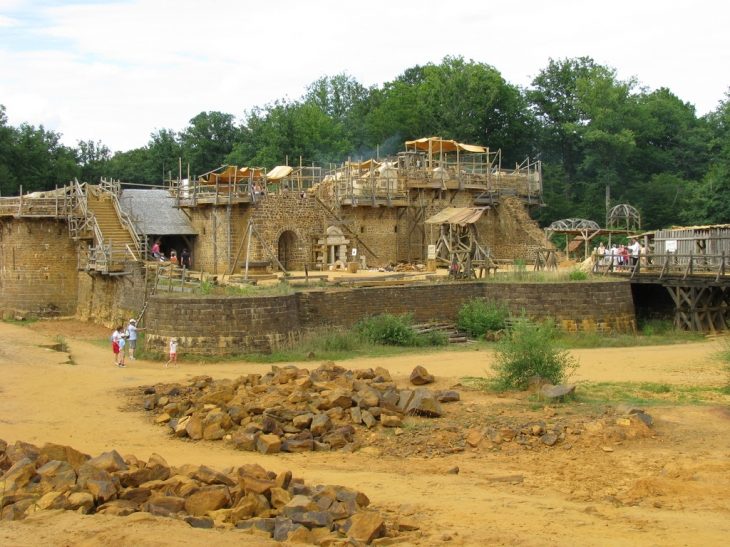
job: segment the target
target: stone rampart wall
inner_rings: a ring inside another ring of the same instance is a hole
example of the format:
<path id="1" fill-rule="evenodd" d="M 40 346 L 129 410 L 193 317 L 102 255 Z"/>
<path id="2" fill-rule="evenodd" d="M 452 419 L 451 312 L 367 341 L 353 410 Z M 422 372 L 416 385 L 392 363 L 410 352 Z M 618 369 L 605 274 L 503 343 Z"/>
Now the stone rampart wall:
<path id="1" fill-rule="evenodd" d="M 300 332 L 296 295 L 277 296 L 240 298 L 201 296 L 197 297 L 175 297 L 153 296 L 149 304 L 146 320 L 147 331 L 145 341 L 147 350 L 160 353 L 167 353 L 170 337 L 178 338 L 179 353 L 209 356 L 221 356 L 269 351 L 293 341 Z"/>
<path id="2" fill-rule="evenodd" d="M 132 273 L 122 276 L 110 276 L 78 272 L 78 303 L 76 311 L 76 316 L 79 320 L 91 322 L 113 328 L 119 325 L 125 326 L 129 318 L 137 318 L 144 304 L 145 279 L 143 266 L 138 262 L 126 262 L 123 271 Z"/>
<path id="3" fill-rule="evenodd" d="M 282 296 L 248 298 L 184 297 L 155 296 L 151 299 L 147 317 L 147 349 L 165 353 L 170 336 L 178 336 L 180 353 L 226 356 L 254 352 L 267 352 L 294 341 L 302 331 L 326 328 L 348 328 L 367 315 L 413 313 L 416 321 L 438 320 L 455 321 L 461 304 L 475 298 L 486 298 L 506 303 L 513 315 L 519 315 L 524 311 L 529 318 L 539 321 L 551 316 L 566 332 L 583 331 L 622 332 L 635 330 L 635 316 L 630 282 L 523 283 L 450 283 L 405 287 L 346 289 L 335 291 L 315 291 Z"/>
<path id="4" fill-rule="evenodd" d="M 75 242 L 69 238 L 67 223 L 48 219 L 28 218 L 3 218 L 0 224 L 0 306 L 5 310 L 3 314 L 12 314 L 17 310 L 36 317 L 71 316 L 76 312 L 77 296 L 77 254 Z"/>

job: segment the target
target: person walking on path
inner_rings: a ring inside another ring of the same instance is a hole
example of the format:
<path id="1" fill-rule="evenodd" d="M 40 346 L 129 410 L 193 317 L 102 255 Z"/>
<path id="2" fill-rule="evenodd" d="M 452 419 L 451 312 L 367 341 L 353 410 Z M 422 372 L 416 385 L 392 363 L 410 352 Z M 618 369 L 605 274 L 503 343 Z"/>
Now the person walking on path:
<path id="1" fill-rule="evenodd" d="M 125 352 L 126 338 L 126 334 L 120 337 L 118 342 L 119 350 L 119 359 L 118 366 L 121 368 L 126 368 L 125 362 Z"/>
<path id="2" fill-rule="evenodd" d="M 172 361 L 174 368 L 178 368 L 177 361 L 177 339 L 173 337 L 170 341 L 169 348 L 169 360 L 165 365 L 166 370 Z"/>
<path id="3" fill-rule="evenodd" d="M 137 332 L 147 330 L 144 328 L 138 328 L 136 325 L 136 321 L 134 318 L 130 318 L 126 331 L 128 336 L 129 348 L 129 356 L 130 360 L 137 360 L 134 356 L 134 351 L 135 353 L 137 338 L 138 340 Z"/>
<path id="4" fill-rule="evenodd" d="M 122 327 L 120 324 L 113 332 L 111 336 L 110 340 L 112 344 L 112 348 L 114 355 L 114 365 L 119 367 L 119 350 L 120 352 L 119 342 L 122 336 Z"/>

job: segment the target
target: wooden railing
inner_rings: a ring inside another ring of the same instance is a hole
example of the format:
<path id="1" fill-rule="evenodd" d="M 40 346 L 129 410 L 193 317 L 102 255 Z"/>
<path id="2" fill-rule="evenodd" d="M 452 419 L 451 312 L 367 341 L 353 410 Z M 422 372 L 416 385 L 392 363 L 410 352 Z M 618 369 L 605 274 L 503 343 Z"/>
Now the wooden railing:
<path id="1" fill-rule="evenodd" d="M 727 277 L 730 272 L 730 256 L 724 252 L 719 254 L 680 254 L 671 252 L 662 254 L 642 254 L 638 257 L 628 256 L 623 257 L 629 262 L 623 264 L 619 262 L 619 255 L 594 255 L 593 266 L 594 273 L 627 275 L 631 278 L 636 278 L 643 274 L 656 275 L 659 280 L 671 277 L 685 279 L 689 276 L 700 275 L 712 278 L 717 282 Z"/>

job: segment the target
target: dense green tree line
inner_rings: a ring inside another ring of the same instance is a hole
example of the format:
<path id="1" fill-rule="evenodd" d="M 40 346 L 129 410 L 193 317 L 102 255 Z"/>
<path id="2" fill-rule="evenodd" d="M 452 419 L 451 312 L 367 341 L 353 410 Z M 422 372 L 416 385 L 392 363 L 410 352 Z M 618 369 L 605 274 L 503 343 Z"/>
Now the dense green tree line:
<path id="1" fill-rule="evenodd" d="M 508 83 L 493 66 L 448 56 L 441 63 L 410 67 L 392 81 L 367 88 L 346 73 L 313 81 L 299 100 L 280 99 L 244 112 L 241 120 L 222 112 L 200 112 L 183 130 L 161 129 L 152 133 L 146 147 L 112 153 L 100 142 L 79 142 L 75 148 L 63 146 L 57 133 L 25 124 L 17 128 L 8 126 L 4 108 L 0 109 L 0 191 L 4 195 L 17 193 L 19 184 L 26 190 L 48 189 L 74 178 L 95 182 L 101 175 L 136 183 L 159 184 L 170 170 L 176 177 L 179 157 L 192 174 L 201 174 L 226 164 L 272 168 L 285 162 L 338 163 L 348 158 L 386 156 L 402 149 L 404 140 L 434 135 L 502 150 L 503 165 L 509 166 L 528 157 L 542 159 L 546 205 L 534 214 L 543 224 L 564 217 L 586 217 L 604 224 L 607 204 L 631 203 L 641 210 L 645 229 L 677 224 L 730 222 L 730 98 L 708 115 L 698 117 L 694 107 L 664 88 L 652 91 L 640 87 L 636 79 L 620 80 L 614 69 L 598 64 L 588 57 L 550 61 L 526 90 Z"/>

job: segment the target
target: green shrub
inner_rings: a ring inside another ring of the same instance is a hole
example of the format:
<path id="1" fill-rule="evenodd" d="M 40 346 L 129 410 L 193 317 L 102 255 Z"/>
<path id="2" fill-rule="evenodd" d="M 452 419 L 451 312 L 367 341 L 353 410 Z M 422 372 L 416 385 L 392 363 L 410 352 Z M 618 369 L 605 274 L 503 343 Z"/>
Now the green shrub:
<path id="1" fill-rule="evenodd" d="M 573 269 L 570 273 L 569 276 L 569 280 L 572 281 L 583 281 L 588 279 L 588 274 L 585 272 L 581 270 L 577 269 Z"/>
<path id="2" fill-rule="evenodd" d="M 647 319 L 639 321 L 638 329 L 646 336 L 660 335 L 664 335 L 672 331 L 673 327 L 671 321 L 660 319 Z"/>
<path id="3" fill-rule="evenodd" d="M 402 346 L 419 346 L 442 345 L 448 343 L 445 336 L 441 333 L 435 332 L 422 335 L 417 334 L 411 327 L 413 323 L 413 314 L 405 314 L 398 316 L 390 314 L 382 314 L 363 319 L 355 327 L 356 332 L 365 339 L 374 343 Z"/>
<path id="4" fill-rule="evenodd" d="M 484 335 L 490 330 L 495 331 L 505 328 L 506 324 L 505 322 L 509 314 L 509 310 L 505 304 L 485 299 L 474 299 L 462 305 L 459 311 L 458 316 L 457 326 L 468 333 L 471 337 L 479 337 Z"/>
<path id="5" fill-rule="evenodd" d="M 578 362 L 566 351 L 562 351 L 557 348 L 553 340 L 557 333 L 554 322 L 550 319 L 539 325 L 530 324 L 524 316 L 514 324 L 512 336 L 498 344 L 496 354 L 496 360 L 492 367 L 497 375 L 496 384 L 499 389 L 522 389 L 526 387 L 529 378 L 538 375 L 548 378 L 551 383 L 556 385 L 564 382 L 578 366 Z"/>

